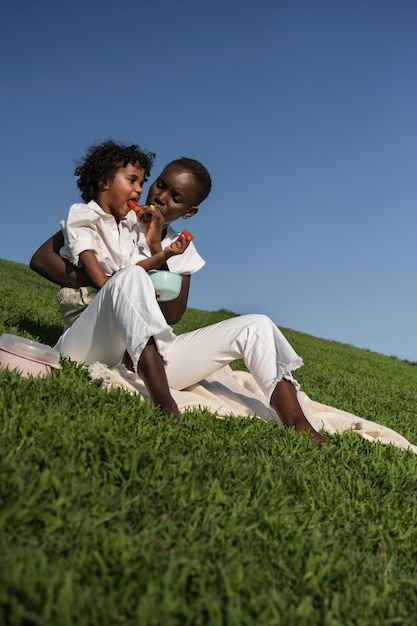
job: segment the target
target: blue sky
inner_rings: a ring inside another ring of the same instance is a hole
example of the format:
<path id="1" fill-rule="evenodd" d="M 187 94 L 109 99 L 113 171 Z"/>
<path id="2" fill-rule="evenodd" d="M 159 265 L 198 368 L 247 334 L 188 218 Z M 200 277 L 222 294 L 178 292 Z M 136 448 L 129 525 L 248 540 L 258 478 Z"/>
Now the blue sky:
<path id="1" fill-rule="evenodd" d="M 187 156 L 199 159 L 208 167 L 213 179 L 213 192 L 187 226 L 207 264 L 191 281 L 190 306 L 210 310 L 225 308 L 239 313 L 260 312 L 268 314 L 278 325 L 417 362 L 415 240 L 417 232 L 417 125 L 417 3 L 413 0 L 258 0 L 197 2 L 189 0 L 140 2 L 16 0 L 0 7 L 2 229 L 0 233 L 0 258 L 28 264 L 33 251 L 57 229 L 70 204 L 78 200 L 73 164 L 90 144 L 110 138 L 140 145 L 157 153 L 154 176 L 173 158 Z"/>

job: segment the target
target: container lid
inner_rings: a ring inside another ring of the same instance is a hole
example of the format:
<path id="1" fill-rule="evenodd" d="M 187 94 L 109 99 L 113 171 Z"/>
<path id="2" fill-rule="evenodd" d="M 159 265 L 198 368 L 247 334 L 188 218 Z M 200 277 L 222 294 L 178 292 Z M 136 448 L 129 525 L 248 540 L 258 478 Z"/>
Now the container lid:
<path id="1" fill-rule="evenodd" d="M 9 334 L 4 334 L 0 336 L 0 349 L 8 352 L 52 367 L 59 368 L 60 352 L 52 347 L 18 336 Z"/>

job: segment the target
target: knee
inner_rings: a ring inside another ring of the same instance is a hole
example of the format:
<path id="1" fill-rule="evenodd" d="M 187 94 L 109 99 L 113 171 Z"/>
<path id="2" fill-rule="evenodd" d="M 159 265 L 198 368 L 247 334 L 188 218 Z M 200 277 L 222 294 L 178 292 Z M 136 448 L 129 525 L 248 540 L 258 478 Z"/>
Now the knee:
<path id="1" fill-rule="evenodd" d="M 266 343 L 270 343 L 279 331 L 277 326 L 266 314 L 250 314 L 245 317 L 244 326 L 249 336 L 262 337 Z"/>
<path id="2" fill-rule="evenodd" d="M 114 274 L 111 280 L 114 283 L 121 284 L 128 283 L 132 281 L 136 282 L 148 278 L 147 273 L 141 266 L 133 265 L 126 267 Z"/>
<path id="3" fill-rule="evenodd" d="M 272 320 L 267 315 L 263 314 L 249 314 L 240 317 L 245 318 L 248 327 L 267 328 L 272 326 L 276 326 Z"/>
<path id="4" fill-rule="evenodd" d="M 133 265 L 126 267 L 114 274 L 110 281 L 106 283 L 111 292 L 118 293 L 119 291 L 123 291 L 127 294 L 132 295 L 139 292 L 142 294 L 146 295 L 154 292 L 151 281 L 146 271 L 140 266 Z"/>
<path id="5" fill-rule="evenodd" d="M 121 275 L 119 276 L 139 277 L 137 276 L 147 275 L 147 273 L 144 269 L 144 268 L 138 265 L 132 265 L 124 268 L 117 273 L 116 276 Z"/>

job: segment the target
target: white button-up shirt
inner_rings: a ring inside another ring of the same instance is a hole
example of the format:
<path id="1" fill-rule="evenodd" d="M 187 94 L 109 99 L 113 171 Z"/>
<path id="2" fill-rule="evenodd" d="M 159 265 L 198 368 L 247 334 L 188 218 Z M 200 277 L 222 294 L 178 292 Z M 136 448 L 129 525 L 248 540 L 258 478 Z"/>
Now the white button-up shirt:
<path id="1" fill-rule="evenodd" d="M 60 222 L 64 238 L 64 245 L 60 250 L 60 255 L 76 266 L 81 266 L 79 256 L 83 251 L 92 250 L 106 275 L 112 276 L 116 271 L 150 257 L 151 253 L 146 243 L 145 236 L 134 211 L 129 211 L 125 218 L 117 224 L 113 215 L 105 213 L 95 201 L 91 201 L 87 204 L 77 203 L 70 207 L 67 219 Z M 203 267 L 205 262 L 198 253 L 193 243 L 191 242 L 183 254 L 172 256 L 167 262 L 170 271 L 182 274 L 193 274 Z M 166 235 L 161 243 L 163 250 L 178 238 L 180 233 L 168 225 Z"/>
<path id="2" fill-rule="evenodd" d="M 136 215 L 133 211 L 129 211 L 125 218 L 117 223 L 113 215 L 105 213 L 95 201 L 91 201 L 87 204 L 76 203 L 71 206 L 66 220 L 62 220 L 60 224 L 64 237 L 64 245 L 60 251 L 60 255 L 68 260 L 76 266 L 81 266 L 79 255 L 86 250 L 93 250 L 105 274 L 110 276 L 115 272 L 127 266 L 135 264 L 140 260 L 138 246 L 139 228 Z"/>

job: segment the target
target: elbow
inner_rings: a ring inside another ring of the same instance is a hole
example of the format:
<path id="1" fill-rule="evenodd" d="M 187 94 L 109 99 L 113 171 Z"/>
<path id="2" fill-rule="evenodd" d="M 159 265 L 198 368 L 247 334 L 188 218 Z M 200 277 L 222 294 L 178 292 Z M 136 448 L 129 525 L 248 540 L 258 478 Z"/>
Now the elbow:
<path id="1" fill-rule="evenodd" d="M 172 307 L 162 306 L 169 303 L 160 303 L 160 307 L 166 321 L 170 326 L 177 324 L 182 318 L 184 313 L 184 307 Z"/>
<path id="2" fill-rule="evenodd" d="M 32 257 L 29 264 L 30 269 L 38 273 L 40 272 L 40 265 L 36 252 Z"/>
<path id="3" fill-rule="evenodd" d="M 170 316 L 165 318 L 167 323 L 171 326 L 175 325 L 176 324 L 181 320 L 182 316 L 183 315 L 178 315 L 174 316 Z"/>
<path id="4" fill-rule="evenodd" d="M 168 311 L 160 306 L 162 312 L 166 322 L 171 326 L 179 322 L 182 316 L 183 315 L 180 315 L 178 311 Z"/>

